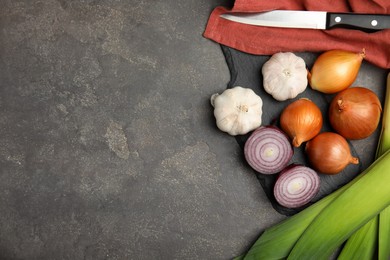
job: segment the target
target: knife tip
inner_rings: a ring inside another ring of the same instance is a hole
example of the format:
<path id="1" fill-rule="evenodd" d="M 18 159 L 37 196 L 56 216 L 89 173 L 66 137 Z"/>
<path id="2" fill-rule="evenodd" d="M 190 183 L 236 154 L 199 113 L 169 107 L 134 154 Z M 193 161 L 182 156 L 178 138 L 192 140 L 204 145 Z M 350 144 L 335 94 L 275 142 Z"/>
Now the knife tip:
<path id="1" fill-rule="evenodd" d="M 220 17 L 226 19 L 230 20 L 228 19 L 232 16 L 226 13 L 222 13 L 224 14 L 220 14 Z"/>

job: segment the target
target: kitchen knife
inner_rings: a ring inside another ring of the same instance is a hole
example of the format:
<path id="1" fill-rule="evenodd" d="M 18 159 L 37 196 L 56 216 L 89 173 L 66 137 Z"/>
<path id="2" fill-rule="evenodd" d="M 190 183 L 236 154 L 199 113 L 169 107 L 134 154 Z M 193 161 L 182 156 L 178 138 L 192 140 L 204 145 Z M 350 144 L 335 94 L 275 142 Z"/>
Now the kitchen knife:
<path id="1" fill-rule="evenodd" d="M 241 23 L 262 26 L 292 28 L 315 29 L 323 29 L 340 28 L 357 29 L 365 31 L 375 31 L 390 28 L 390 15 L 378 14 L 343 13 L 336 13 L 320 11 L 302 11 L 280 10 L 258 13 L 227 13 L 220 15 L 225 19 Z"/>

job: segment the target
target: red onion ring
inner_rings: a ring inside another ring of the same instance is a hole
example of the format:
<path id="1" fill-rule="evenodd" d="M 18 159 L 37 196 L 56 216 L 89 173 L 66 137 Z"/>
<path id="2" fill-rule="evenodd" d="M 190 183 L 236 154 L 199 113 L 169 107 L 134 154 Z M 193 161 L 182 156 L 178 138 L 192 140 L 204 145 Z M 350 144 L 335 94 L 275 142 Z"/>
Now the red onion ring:
<path id="1" fill-rule="evenodd" d="M 320 187 L 320 179 L 318 174 L 312 169 L 308 167 L 300 165 L 293 165 L 290 167 L 288 167 L 280 173 L 274 187 L 274 195 L 277 202 L 281 205 L 288 208 L 297 208 L 303 206 L 308 203 L 316 196 L 319 191 Z"/>
<path id="2" fill-rule="evenodd" d="M 279 172 L 285 168 L 288 164 L 293 155 L 293 148 L 286 134 L 276 127 L 270 126 L 265 127 L 261 127 L 255 130 L 250 136 L 246 142 L 244 148 L 244 153 L 246 160 L 251 167 L 256 171 L 263 174 L 274 174 Z"/>

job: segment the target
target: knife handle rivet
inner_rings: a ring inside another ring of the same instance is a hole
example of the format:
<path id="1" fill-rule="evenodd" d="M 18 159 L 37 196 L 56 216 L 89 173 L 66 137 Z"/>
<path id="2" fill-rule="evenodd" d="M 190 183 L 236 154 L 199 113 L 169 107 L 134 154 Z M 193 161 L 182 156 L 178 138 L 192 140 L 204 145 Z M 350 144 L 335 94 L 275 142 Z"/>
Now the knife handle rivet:
<path id="1" fill-rule="evenodd" d="M 335 22 L 339 23 L 341 21 L 341 17 L 340 16 L 336 16 L 338 17 L 335 17 Z"/>
<path id="2" fill-rule="evenodd" d="M 376 20 L 372 20 L 371 23 L 372 26 L 377 26 L 378 25 L 378 21 Z"/>

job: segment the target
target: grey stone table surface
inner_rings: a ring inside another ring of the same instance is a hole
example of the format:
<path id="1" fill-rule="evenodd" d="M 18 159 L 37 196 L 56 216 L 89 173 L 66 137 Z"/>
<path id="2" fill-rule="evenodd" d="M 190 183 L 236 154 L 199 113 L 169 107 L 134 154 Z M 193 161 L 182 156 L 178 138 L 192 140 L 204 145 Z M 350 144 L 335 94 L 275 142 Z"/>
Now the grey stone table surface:
<path id="1" fill-rule="evenodd" d="M 229 259 L 243 252 L 264 229 L 285 218 L 272 208 L 253 173 L 243 162 L 240 149 L 235 139 L 221 132 L 216 128 L 209 100 L 211 94 L 223 91 L 231 78 L 220 45 L 201 37 L 211 10 L 218 5 L 230 6 L 232 1 L 212 0 L 188 0 L 184 1 L 162 0 L 147 1 L 103 0 L 1 0 L 0 18 L 0 259 Z"/>

